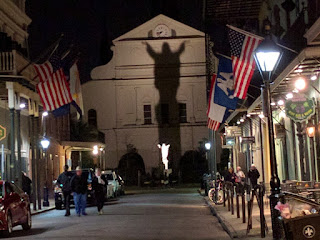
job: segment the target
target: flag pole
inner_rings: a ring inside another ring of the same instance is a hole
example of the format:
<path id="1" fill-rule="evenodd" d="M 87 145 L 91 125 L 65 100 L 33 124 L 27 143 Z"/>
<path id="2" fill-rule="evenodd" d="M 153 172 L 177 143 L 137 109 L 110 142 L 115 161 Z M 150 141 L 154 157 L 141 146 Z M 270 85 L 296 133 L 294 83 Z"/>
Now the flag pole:
<path id="1" fill-rule="evenodd" d="M 64 34 L 61 34 L 59 38 L 52 44 L 46 49 L 33 61 L 29 61 L 27 65 L 26 65 L 20 70 L 19 71 L 17 75 L 19 75 L 32 64 L 35 63 L 36 63 L 42 58 L 48 54 L 50 52 L 49 58 L 50 57 L 51 57 L 54 52 L 55 52 L 58 47 L 60 42 L 64 36 Z M 53 47 L 53 51 L 52 49 Z"/>

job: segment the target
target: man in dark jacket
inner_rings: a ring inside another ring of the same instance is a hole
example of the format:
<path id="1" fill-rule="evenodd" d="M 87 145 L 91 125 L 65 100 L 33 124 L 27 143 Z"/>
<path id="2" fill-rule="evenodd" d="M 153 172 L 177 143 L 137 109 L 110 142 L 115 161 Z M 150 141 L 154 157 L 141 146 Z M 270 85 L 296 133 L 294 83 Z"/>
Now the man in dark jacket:
<path id="1" fill-rule="evenodd" d="M 252 164 L 249 171 L 248 176 L 248 177 L 250 180 L 252 187 L 254 188 L 256 187 L 258 183 L 257 182 L 260 176 L 260 174 L 255 165 L 253 164 Z"/>
<path id="2" fill-rule="evenodd" d="M 82 170 L 81 167 L 78 166 L 76 169 L 76 175 L 73 176 L 71 180 L 71 189 L 72 189 L 75 206 L 76 212 L 79 217 L 82 215 L 87 215 L 86 210 L 85 212 L 86 207 L 87 189 L 87 183 L 88 185 L 87 178 L 82 174 Z"/>
<path id="3" fill-rule="evenodd" d="M 22 190 L 30 196 L 31 192 L 31 185 L 32 181 L 31 180 L 24 171 L 23 173 L 22 171 Z"/>
<path id="4" fill-rule="evenodd" d="M 60 186 L 62 189 L 62 190 L 64 197 L 64 205 L 66 209 L 65 217 L 66 216 L 70 216 L 70 206 L 71 188 L 71 183 L 70 185 L 71 177 L 71 173 L 68 171 L 69 167 L 70 166 L 66 165 L 64 167 L 64 172 L 60 174 L 57 180 L 57 182 Z"/>
<path id="5" fill-rule="evenodd" d="M 106 189 L 105 187 L 107 183 L 107 181 L 104 175 L 101 175 L 101 171 L 98 167 L 95 172 L 95 176 L 92 181 L 92 186 L 95 193 L 95 198 L 99 215 L 102 215 L 103 213 L 102 209 L 104 204 L 105 199 L 105 195 Z"/>

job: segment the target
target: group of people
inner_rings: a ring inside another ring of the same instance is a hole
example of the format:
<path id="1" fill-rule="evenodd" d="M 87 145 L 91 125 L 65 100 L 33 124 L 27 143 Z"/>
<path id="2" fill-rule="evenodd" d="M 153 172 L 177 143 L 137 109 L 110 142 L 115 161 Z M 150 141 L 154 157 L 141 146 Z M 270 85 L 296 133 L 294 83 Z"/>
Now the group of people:
<path id="1" fill-rule="evenodd" d="M 79 217 L 82 215 L 87 215 L 86 210 L 87 199 L 88 181 L 87 177 L 82 173 L 82 169 L 78 166 L 76 169 L 76 173 L 73 177 L 70 171 L 69 173 L 69 166 L 65 164 L 64 168 L 64 172 L 59 175 L 57 182 L 61 185 L 64 197 L 64 203 L 66 210 L 65 216 L 70 216 L 70 201 L 71 193 L 73 196 L 76 213 Z M 98 167 L 95 171 L 95 175 L 92 180 L 92 187 L 94 191 L 95 198 L 99 215 L 103 214 L 103 211 L 102 211 L 105 199 L 105 194 L 107 181 L 103 175 L 101 175 L 101 171 Z"/>
<path id="2" fill-rule="evenodd" d="M 234 168 L 229 168 L 228 172 L 225 177 L 225 181 L 227 181 L 235 184 L 236 183 L 244 185 L 246 175 L 245 177 L 245 175 L 240 166 L 238 166 L 236 170 L 236 174 L 233 169 Z M 258 170 L 254 164 L 252 164 L 248 173 L 248 177 L 253 188 L 255 188 L 258 184 L 258 180 L 260 176 L 260 174 Z"/>

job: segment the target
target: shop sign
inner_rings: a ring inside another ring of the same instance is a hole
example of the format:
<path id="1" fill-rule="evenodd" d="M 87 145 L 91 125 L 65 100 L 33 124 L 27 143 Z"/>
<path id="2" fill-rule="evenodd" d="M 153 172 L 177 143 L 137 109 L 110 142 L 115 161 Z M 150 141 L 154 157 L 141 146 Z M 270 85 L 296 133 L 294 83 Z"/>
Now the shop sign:
<path id="1" fill-rule="evenodd" d="M 6 135 L 6 128 L 0 125 L 0 141 L 4 139 L 5 139 Z"/>
<path id="2" fill-rule="evenodd" d="M 229 137 L 240 137 L 242 134 L 241 128 L 237 126 L 229 126 L 225 127 L 226 136 Z"/>
<path id="3" fill-rule="evenodd" d="M 245 136 L 247 137 L 242 137 L 242 142 L 245 143 L 255 143 L 255 137 L 253 136 Z"/>
<path id="4" fill-rule="evenodd" d="M 315 114 L 315 106 L 313 100 L 306 97 L 305 96 L 296 94 L 292 99 L 286 101 L 285 108 L 287 117 L 291 119 L 296 122 L 302 122 L 308 120 L 311 116 Z"/>

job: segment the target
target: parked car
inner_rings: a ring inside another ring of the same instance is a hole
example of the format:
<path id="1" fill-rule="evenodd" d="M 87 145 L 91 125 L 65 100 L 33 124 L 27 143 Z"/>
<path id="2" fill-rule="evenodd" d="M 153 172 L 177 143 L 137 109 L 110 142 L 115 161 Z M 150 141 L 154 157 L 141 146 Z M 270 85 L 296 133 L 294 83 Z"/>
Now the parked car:
<path id="1" fill-rule="evenodd" d="M 116 196 L 120 195 L 120 185 L 118 180 L 117 179 L 117 174 L 112 170 L 104 170 L 106 171 L 102 171 L 102 175 L 104 175 L 108 182 L 108 185 L 112 185 L 113 187 L 113 198 L 118 197 Z"/>
<path id="2" fill-rule="evenodd" d="M 64 198 L 63 193 L 61 187 L 63 187 L 59 185 L 55 179 L 54 184 L 54 189 L 55 205 L 56 209 L 61 210 L 64 206 Z M 92 185 L 91 185 L 94 174 L 93 169 L 83 169 L 82 171 L 82 175 L 83 173 L 87 179 L 88 184 L 87 197 L 87 203 L 89 203 L 89 204 L 93 202 L 93 194 Z M 76 171 L 74 170 L 70 171 L 70 172 L 72 176 L 76 174 Z M 70 200 L 70 204 L 73 204 L 73 196 L 71 196 Z"/>
<path id="3" fill-rule="evenodd" d="M 18 187 L 13 183 L 6 181 L 1 180 L 0 183 L 0 230 L 8 235 L 12 233 L 13 227 L 21 225 L 24 230 L 30 230 L 32 225 L 31 216 L 30 203 L 28 195 L 26 194 Z"/>

